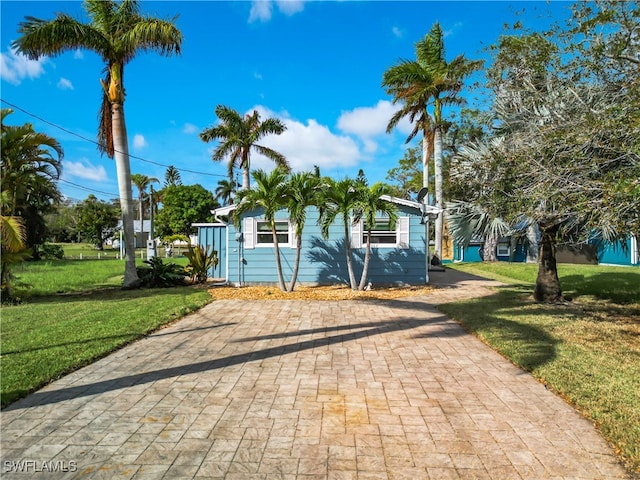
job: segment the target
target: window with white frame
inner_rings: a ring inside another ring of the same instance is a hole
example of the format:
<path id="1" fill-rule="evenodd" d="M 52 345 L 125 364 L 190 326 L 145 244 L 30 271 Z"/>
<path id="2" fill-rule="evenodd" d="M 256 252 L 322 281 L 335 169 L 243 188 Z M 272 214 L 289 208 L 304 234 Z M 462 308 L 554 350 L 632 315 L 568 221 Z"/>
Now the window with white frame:
<path id="1" fill-rule="evenodd" d="M 509 256 L 510 254 L 510 248 L 509 244 L 503 243 L 501 243 L 497 245 L 497 253 L 496 251 L 497 256 Z"/>
<path id="2" fill-rule="evenodd" d="M 396 221 L 395 228 L 391 228 L 390 222 L 388 218 L 377 218 L 372 228 L 370 242 L 371 248 L 409 248 L 409 217 L 399 217 Z M 362 221 L 352 224 L 352 242 L 354 248 L 361 248 L 366 246 L 368 235 L 366 222 Z"/>
<path id="3" fill-rule="evenodd" d="M 256 220 L 256 245 L 261 246 L 273 246 L 273 236 L 270 224 L 265 220 Z M 277 234 L 277 240 L 279 245 L 289 245 L 289 222 L 285 220 L 282 221 L 278 220 L 275 223 L 275 227 Z"/>

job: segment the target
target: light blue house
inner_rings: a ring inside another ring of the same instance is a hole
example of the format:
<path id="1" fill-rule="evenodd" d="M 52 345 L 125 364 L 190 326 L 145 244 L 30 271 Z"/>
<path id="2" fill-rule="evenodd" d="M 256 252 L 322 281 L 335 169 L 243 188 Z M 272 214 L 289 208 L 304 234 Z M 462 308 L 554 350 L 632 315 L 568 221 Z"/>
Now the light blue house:
<path id="1" fill-rule="evenodd" d="M 232 285 L 267 285 L 278 284 L 272 233 L 260 209 L 243 214 L 238 229 L 233 222 L 224 220 L 235 213 L 236 205 L 214 209 L 214 216 L 220 222 L 194 224 L 198 229 L 198 244 L 218 250 L 219 265 L 210 272 L 210 276 Z M 440 209 L 415 202 L 393 197 L 382 197 L 397 206 L 398 216 L 395 228 L 391 229 L 387 218 L 379 218 L 371 237 L 372 249 L 368 279 L 374 285 L 422 285 L 428 283 L 428 260 L 425 241 L 429 226 L 429 217 L 435 218 Z M 318 223 L 319 213 L 318 208 L 310 207 L 304 229 L 298 283 L 304 285 L 348 284 L 343 223 L 340 217 L 330 226 L 328 240 L 322 237 Z M 293 224 L 289 221 L 286 210 L 280 210 L 276 215 L 279 244 L 284 276 L 289 280 L 294 266 L 296 250 L 296 241 Z M 360 277 L 364 260 L 367 231 L 361 221 L 350 225 L 351 244 L 356 277 Z"/>

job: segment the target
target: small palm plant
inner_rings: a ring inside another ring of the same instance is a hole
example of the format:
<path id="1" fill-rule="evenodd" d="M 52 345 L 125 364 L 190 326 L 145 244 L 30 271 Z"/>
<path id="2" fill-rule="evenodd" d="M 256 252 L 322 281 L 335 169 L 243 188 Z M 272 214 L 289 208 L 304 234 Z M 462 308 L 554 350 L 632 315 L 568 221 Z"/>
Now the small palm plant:
<path id="1" fill-rule="evenodd" d="M 215 268 L 219 262 L 217 250 L 212 249 L 209 253 L 209 246 L 205 246 L 207 247 L 199 245 L 189 248 L 185 255 L 188 259 L 189 263 L 185 269 L 190 276 L 193 283 L 206 283 L 208 276 L 208 272 L 211 267 Z"/>

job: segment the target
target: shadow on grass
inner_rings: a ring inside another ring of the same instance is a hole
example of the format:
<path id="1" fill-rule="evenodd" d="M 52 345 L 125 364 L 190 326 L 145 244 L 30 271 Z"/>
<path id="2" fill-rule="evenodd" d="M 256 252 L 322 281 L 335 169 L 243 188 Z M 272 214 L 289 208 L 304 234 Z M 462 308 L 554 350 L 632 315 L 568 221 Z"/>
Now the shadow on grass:
<path id="1" fill-rule="evenodd" d="M 636 271 L 622 272 L 605 272 L 599 273 L 586 277 L 582 275 L 572 275 L 561 277 L 561 283 L 564 291 L 576 297 L 590 295 L 600 299 L 622 304 L 636 303 L 640 303 L 640 270 Z"/>

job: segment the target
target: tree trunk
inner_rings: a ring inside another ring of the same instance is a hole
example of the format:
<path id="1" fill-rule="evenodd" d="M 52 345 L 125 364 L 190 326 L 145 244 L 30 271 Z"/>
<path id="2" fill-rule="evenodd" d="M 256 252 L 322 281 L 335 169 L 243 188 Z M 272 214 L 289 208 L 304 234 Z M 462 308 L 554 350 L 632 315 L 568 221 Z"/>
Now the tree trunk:
<path id="1" fill-rule="evenodd" d="M 135 257 L 134 229 L 133 222 L 134 215 L 133 211 L 132 188 L 126 127 L 125 123 L 123 106 L 120 102 L 111 104 L 112 114 L 112 120 L 113 138 L 115 153 L 115 159 L 119 191 L 126 253 L 125 258 L 125 271 L 123 284 L 123 288 L 130 289 L 139 287 L 141 282 L 136 272 Z"/>
<path id="2" fill-rule="evenodd" d="M 497 262 L 497 255 L 496 250 L 498 242 L 498 237 L 494 235 L 487 235 L 483 247 L 483 262 Z"/>
<path id="3" fill-rule="evenodd" d="M 538 241 L 538 230 L 536 225 L 532 223 L 527 229 L 527 235 L 528 245 L 526 263 L 538 263 L 538 248 L 539 250 Z"/>
<path id="4" fill-rule="evenodd" d="M 535 301 L 549 303 L 563 302 L 563 298 L 557 271 L 555 246 L 556 242 L 556 236 L 558 229 L 558 225 L 544 226 L 540 225 L 541 235 L 539 257 L 539 267 L 534 294 Z"/>
<path id="5" fill-rule="evenodd" d="M 345 241 L 346 259 L 349 278 L 351 290 L 357 290 L 357 285 L 353 269 L 351 251 L 351 245 L 349 233 L 348 217 L 345 217 L 344 221 Z"/>
<path id="6" fill-rule="evenodd" d="M 282 292 L 286 292 L 287 291 L 284 280 L 280 255 L 277 233 L 275 226 L 275 222 L 271 220 L 272 232 L 276 261 L 278 277 L 279 286 Z"/>
<path id="7" fill-rule="evenodd" d="M 427 135 L 425 134 L 422 141 L 423 171 L 423 187 L 428 189 L 429 185 L 429 160 L 428 155 L 430 148 L 429 148 Z M 427 200 L 428 203 L 428 197 Z"/>
<path id="8" fill-rule="evenodd" d="M 299 268 L 302 244 L 302 239 L 300 234 L 296 239 L 296 253 L 294 267 L 292 275 L 288 289 L 288 292 L 292 292 L 294 290 L 297 279 Z"/>
<path id="9" fill-rule="evenodd" d="M 444 204 L 443 194 L 442 147 L 442 133 L 440 127 L 436 125 L 434 139 L 434 164 L 435 186 L 435 206 L 443 210 Z M 443 214 L 439 213 L 435 221 L 435 245 L 434 254 L 440 263 L 442 262 L 443 224 L 444 226 Z"/>
<path id="10" fill-rule="evenodd" d="M 364 262 L 362 276 L 359 285 L 358 290 L 363 291 L 366 285 L 366 280 L 367 280 L 371 249 L 370 241 L 371 235 L 371 230 L 368 230 Z"/>

